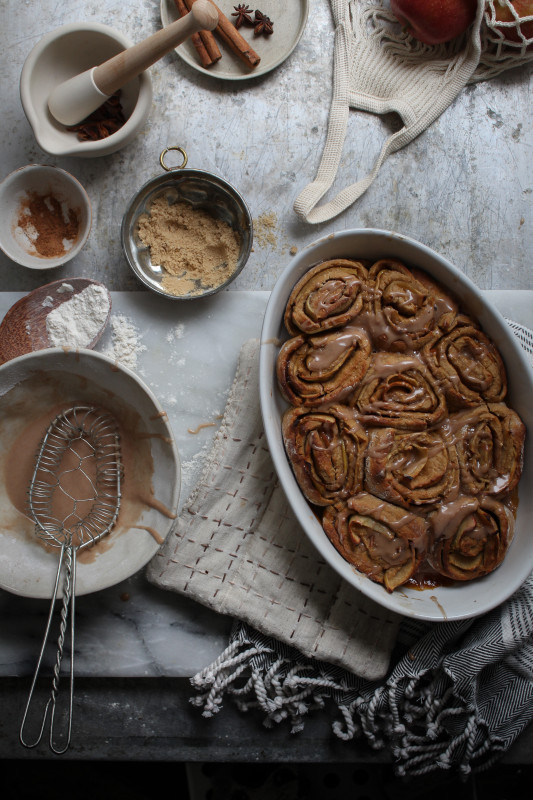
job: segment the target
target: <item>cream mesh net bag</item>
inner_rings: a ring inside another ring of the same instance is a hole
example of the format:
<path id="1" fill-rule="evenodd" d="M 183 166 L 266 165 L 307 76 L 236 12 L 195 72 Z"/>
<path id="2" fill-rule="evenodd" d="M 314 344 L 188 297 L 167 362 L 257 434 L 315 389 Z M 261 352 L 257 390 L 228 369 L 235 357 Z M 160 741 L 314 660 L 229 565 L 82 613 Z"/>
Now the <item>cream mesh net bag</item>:
<path id="1" fill-rule="evenodd" d="M 533 16 L 520 18 L 509 0 L 479 0 L 476 18 L 469 31 L 447 44 L 428 46 L 416 40 L 406 32 L 390 11 L 388 0 L 331 0 L 335 29 L 333 90 L 326 141 L 316 178 L 295 198 L 294 209 L 300 218 L 310 223 L 320 223 L 335 217 L 356 201 L 370 186 L 387 157 L 405 146 L 426 129 L 444 111 L 467 84 L 493 78 L 506 70 L 533 61 L 533 40 L 525 37 L 523 24 L 533 21 Z M 397 112 L 404 125 L 386 139 L 370 173 L 338 192 L 331 200 L 318 205 L 336 179 L 348 125 L 350 108 L 381 115 Z M 508 6 L 511 20 L 496 24 L 496 8 L 498 4 Z M 516 41 L 510 41 L 510 30 L 516 31 Z"/>

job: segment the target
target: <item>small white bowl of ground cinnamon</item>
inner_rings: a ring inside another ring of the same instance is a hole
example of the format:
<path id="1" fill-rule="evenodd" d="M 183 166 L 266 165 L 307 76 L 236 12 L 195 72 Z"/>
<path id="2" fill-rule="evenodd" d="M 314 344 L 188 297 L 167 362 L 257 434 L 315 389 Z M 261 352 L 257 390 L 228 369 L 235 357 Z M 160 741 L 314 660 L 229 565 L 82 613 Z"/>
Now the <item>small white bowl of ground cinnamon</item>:
<path id="1" fill-rule="evenodd" d="M 0 247 L 11 260 L 25 267 L 39 270 L 52 268 L 65 264 L 80 252 L 88 237 L 92 221 L 91 205 L 87 194 L 77 179 L 65 170 L 53 166 L 32 164 L 20 168 L 6 177 L 0 185 Z"/>

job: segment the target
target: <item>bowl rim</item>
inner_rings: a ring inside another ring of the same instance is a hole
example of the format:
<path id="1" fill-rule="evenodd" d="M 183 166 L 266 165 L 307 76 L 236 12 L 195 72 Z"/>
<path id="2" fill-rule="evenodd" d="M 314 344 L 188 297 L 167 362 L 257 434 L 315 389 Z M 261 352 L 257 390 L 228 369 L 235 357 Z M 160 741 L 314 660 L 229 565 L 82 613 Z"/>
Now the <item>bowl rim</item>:
<path id="1" fill-rule="evenodd" d="M 40 172 L 57 174 L 78 192 L 81 201 L 85 210 L 85 223 L 83 231 L 75 245 L 65 255 L 52 259 L 43 259 L 43 263 L 38 263 L 37 257 L 33 258 L 31 263 L 14 256 L 13 251 L 6 249 L 6 244 L 0 240 L 0 248 L 11 261 L 23 267 L 37 271 L 43 271 L 56 268 L 65 264 L 78 255 L 86 243 L 92 228 L 93 216 L 92 205 L 89 195 L 80 181 L 70 172 L 59 166 L 33 162 L 14 169 L 0 181 L 0 199 L 9 189 L 11 184 L 23 173 Z"/>
<path id="2" fill-rule="evenodd" d="M 218 293 L 227 288 L 243 270 L 249 259 L 253 244 L 253 220 L 249 207 L 241 193 L 230 183 L 225 179 L 209 171 L 193 168 L 183 167 L 169 168 L 164 174 L 155 176 L 144 183 L 140 188 L 131 198 L 122 217 L 121 228 L 121 242 L 124 255 L 131 269 L 137 278 L 153 292 L 170 300 L 185 301 L 199 300 Z M 141 202 L 145 194 L 168 182 L 170 184 L 191 177 L 203 179 L 216 184 L 230 195 L 233 201 L 240 205 L 245 215 L 249 231 L 248 242 L 240 257 L 241 263 L 226 281 L 219 286 L 197 295 L 172 295 L 149 281 L 131 254 L 130 242 L 131 238 L 128 229 L 128 222 L 136 212 L 137 207 Z"/>
<path id="3" fill-rule="evenodd" d="M 22 106 L 37 141 L 44 151 L 56 156 L 103 155 L 110 154 L 114 149 L 126 144 L 144 122 L 150 111 L 152 100 L 152 81 L 150 71 L 146 70 L 138 76 L 139 82 L 139 95 L 131 114 L 122 127 L 108 137 L 95 141 L 80 142 L 74 136 L 70 147 L 61 146 L 51 147 L 47 142 L 44 146 L 42 137 L 39 133 L 39 118 L 32 103 L 30 87 L 31 75 L 38 59 L 53 42 L 65 36 L 85 31 L 104 34 L 127 49 L 133 45 L 133 41 L 123 33 L 108 25 L 102 23 L 89 21 L 67 23 L 46 33 L 34 46 L 28 55 L 22 67 L 19 85 L 19 92 Z"/>
<path id="4" fill-rule="evenodd" d="M 518 561 L 518 566 L 512 581 L 504 582 L 505 567 L 517 538 L 516 534 L 502 565 L 496 570 L 483 578 L 472 581 L 469 590 L 465 584 L 455 587 L 456 592 L 461 591 L 465 601 L 463 611 L 450 611 L 441 603 L 442 594 L 454 587 L 439 587 L 426 596 L 432 601 L 423 608 L 417 608 L 416 600 L 427 593 L 401 587 L 391 594 L 351 567 L 333 547 L 296 482 L 281 440 L 280 420 L 275 403 L 280 397 L 274 374 L 276 356 L 279 349 L 279 332 L 284 338 L 282 314 L 291 289 L 302 275 L 318 262 L 335 257 L 366 257 L 356 253 L 353 246 L 342 247 L 345 242 L 365 238 L 374 244 L 387 242 L 387 248 L 382 244 L 383 257 L 392 256 L 392 246 L 399 244 L 440 266 L 447 276 L 456 283 L 455 287 L 443 281 L 443 285 L 455 292 L 467 309 L 473 298 L 479 303 L 481 313 L 474 314 L 484 329 L 487 321 L 498 335 L 498 347 L 505 363 L 509 354 L 522 369 L 529 387 L 529 397 L 533 391 L 533 372 L 522 348 L 501 314 L 481 293 L 472 280 L 447 259 L 428 246 L 412 238 L 396 232 L 374 228 L 359 228 L 336 232 L 316 240 L 301 250 L 281 274 L 272 291 L 266 307 L 260 341 L 259 383 L 260 403 L 265 432 L 272 459 L 281 484 L 291 507 L 304 532 L 327 563 L 350 585 L 389 610 L 406 617 L 433 622 L 445 622 L 474 618 L 491 610 L 509 598 L 527 578 L 533 568 L 533 549 Z M 483 604 L 471 598 L 472 586 L 482 586 L 491 580 L 495 588 Z M 337 244 L 336 252 L 323 256 L 313 257 L 333 241 Z M 528 504 L 523 474 L 520 488 L 519 514 L 522 504 Z M 526 453 L 533 428 L 533 412 L 529 412 L 532 424 L 527 424 Z M 410 261 L 407 257 L 396 253 L 396 257 Z M 459 293 L 459 289 L 466 291 L 467 299 Z M 412 264 L 424 270 L 422 265 Z"/>

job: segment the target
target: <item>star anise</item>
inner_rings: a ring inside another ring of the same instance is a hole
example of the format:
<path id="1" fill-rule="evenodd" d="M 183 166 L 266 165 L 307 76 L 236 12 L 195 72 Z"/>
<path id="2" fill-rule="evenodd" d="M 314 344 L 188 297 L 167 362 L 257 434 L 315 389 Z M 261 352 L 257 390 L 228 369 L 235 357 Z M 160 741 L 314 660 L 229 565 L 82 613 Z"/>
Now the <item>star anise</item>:
<path id="1" fill-rule="evenodd" d="M 76 132 L 78 140 L 83 141 L 95 141 L 106 138 L 116 132 L 125 123 L 125 118 L 120 99 L 120 90 L 111 96 L 98 108 L 78 124 L 65 128 L 69 131 Z"/>
<path id="2" fill-rule="evenodd" d="M 245 4 L 240 4 L 234 7 L 235 11 L 231 15 L 237 17 L 235 21 L 235 27 L 239 28 L 245 23 L 250 26 L 254 26 L 254 22 L 251 15 L 254 12 Z"/>
<path id="3" fill-rule="evenodd" d="M 262 34 L 267 35 L 271 35 L 273 32 L 273 26 L 274 24 L 268 16 L 264 14 L 260 11 L 256 10 L 255 12 L 254 27 L 254 36 L 258 36 Z"/>

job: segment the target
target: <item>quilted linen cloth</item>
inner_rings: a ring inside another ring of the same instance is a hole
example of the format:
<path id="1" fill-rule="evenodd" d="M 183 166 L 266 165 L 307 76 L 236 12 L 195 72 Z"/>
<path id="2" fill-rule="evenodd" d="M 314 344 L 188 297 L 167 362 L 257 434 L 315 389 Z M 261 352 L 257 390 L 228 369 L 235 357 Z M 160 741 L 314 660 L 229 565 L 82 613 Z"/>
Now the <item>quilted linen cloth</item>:
<path id="1" fill-rule="evenodd" d="M 148 578 L 158 585 L 190 596 L 214 610 L 249 623 L 257 630 L 295 647 L 304 655 L 338 665 L 357 675 L 373 680 L 383 677 L 387 670 L 399 623 L 398 615 L 385 610 L 344 583 L 317 553 L 300 528 L 279 485 L 270 457 L 260 415 L 258 379 L 259 342 L 254 340 L 244 345 L 223 420 L 202 477 L 180 516 L 178 525 L 150 565 Z"/>

